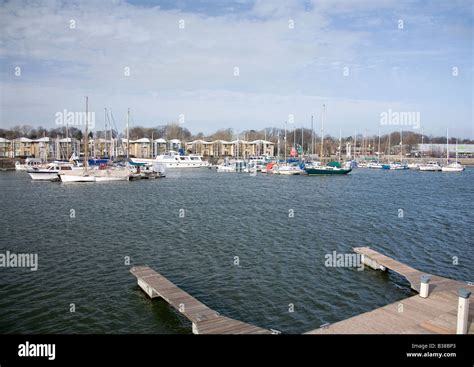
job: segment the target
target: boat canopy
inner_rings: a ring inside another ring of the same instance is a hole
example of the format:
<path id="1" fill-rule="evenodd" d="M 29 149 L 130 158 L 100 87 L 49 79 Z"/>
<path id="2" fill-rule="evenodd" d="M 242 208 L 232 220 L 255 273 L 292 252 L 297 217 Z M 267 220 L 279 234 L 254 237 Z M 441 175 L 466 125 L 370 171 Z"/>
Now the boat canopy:
<path id="1" fill-rule="evenodd" d="M 327 166 L 332 167 L 341 168 L 341 164 L 339 162 L 333 161 L 334 162 L 329 162 L 327 165 Z"/>

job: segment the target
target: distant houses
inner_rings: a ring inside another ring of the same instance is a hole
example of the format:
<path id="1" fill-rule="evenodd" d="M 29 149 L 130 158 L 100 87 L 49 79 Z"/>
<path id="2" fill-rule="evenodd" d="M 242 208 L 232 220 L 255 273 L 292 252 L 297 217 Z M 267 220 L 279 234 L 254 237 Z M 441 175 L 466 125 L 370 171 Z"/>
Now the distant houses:
<path id="1" fill-rule="evenodd" d="M 245 157 L 255 155 L 268 155 L 273 156 L 275 152 L 275 143 L 263 140 L 248 141 L 239 139 L 233 141 L 217 140 L 213 141 L 197 140 L 189 142 L 184 142 L 177 139 L 166 140 L 162 138 L 155 139 L 143 138 L 127 141 L 127 139 L 109 139 L 97 138 L 89 140 L 89 156 L 104 157 L 126 156 L 128 151 L 129 156 L 144 158 L 151 158 L 170 150 L 179 151 L 189 154 L 196 154 L 205 157 Z M 73 154 L 79 155 L 83 150 L 81 141 L 70 138 L 55 138 L 45 137 L 38 139 L 21 138 L 10 140 L 0 137 L 0 158 L 17 158 L 34 157 L 44 159 L 67 159 Z"/>

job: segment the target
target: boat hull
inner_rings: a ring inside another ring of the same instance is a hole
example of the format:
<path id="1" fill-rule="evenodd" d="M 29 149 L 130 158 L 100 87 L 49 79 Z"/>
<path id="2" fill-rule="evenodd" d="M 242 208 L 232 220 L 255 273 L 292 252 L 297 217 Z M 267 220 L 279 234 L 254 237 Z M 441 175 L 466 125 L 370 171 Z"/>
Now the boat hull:
<path id="1" fill-rule="evenodd" d="M 28 173 L 32 180 L 39 181 L 50 181 L 59 179 L 58 172 L 28 172 Z"/>
<path id="2" fill-rule="evenodd" d="M 94 182 L 96 181 L 96 177 L 89 175 L 77 175 L 59 174 L 60 178 L 62 182 L 66 183 L 83 182 Z"/>
<path id="3" fill-rule="evenodd" d="M 442 167 L 441 171 L 444 172 L 462 172 L 466 169 L 464 167 L 458 168 L 460 167 Z"/>
<path id="4" fill-rule="evenodd" d="M 442 170 L 442 168 L 440 167 L 428 167 L 420 166 L 419 169 L 420 171 L 427 172 L 437 172 Z"/>
<path id="5" fill-rule="evenodd" d="M 334 169 L 314 168 L 307 168 L 305 169 L 306 173 L 310 176 L 315 175 L 344 175 L 349 173 L 353 170 L 351 169 Z"/>
<path id="6" fill-rule="evenodd" d="M 195 168 L 202 168 L 209 167 L 209 163 L 205 161 L 188 161 L 184 162 L 176 160 L 160 159 L 134 158 L 130 160 L 135 163 L 139 163 L 150 164 L 159 163 L 163 165 L 168 169 Z"/>

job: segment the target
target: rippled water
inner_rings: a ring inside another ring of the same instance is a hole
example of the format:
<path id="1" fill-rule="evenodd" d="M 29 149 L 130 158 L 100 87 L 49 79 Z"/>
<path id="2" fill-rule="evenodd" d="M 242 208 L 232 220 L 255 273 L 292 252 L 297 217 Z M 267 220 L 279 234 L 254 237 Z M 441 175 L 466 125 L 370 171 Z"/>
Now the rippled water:
<path id="1" fill-rule="evenodd" d="M 394 274 L 348 268 L 326 268 L 324 255 L 336 251 L 349 253 L 354 246 L 369 246 L 421 270 L 461 280 L 474 281 L 474 168 L 460 174 L 366 170 L 360 169 L 345 177 L 290 177 L 238 174 L 224 174 L 205 169 L 169 173 L 167 179 L 99 184 L 70 184 L 33 182 L 22 172 L 0 173 L 1 206 L 0 215 L 0 252 L 38 253 L 39 269 L 35 272 L 26 269 L 0 268 L 0 333 L 190 333 L 190 323 L 159 300 L 149 300 L 139 288 L 124 261 L 124 256 L 130 256 L 132 265 L 149 265 L 207 305 L 225 315 L 263 327 L 277 329 L 287 333 L 300 333 L 400 300 L 412 294 L 406 281 Z M 240 266 L 234 266 L 234 256 L 239 256 Z M 453 255 L 459 258 L 459 265 L 453 265 Z M 72 302 L 76 308 L 76 313 L 69 312 Z M 70 218 L 70 209 L 75 210 L 75 218 Z M 294 304 L 294 313 L 289 312 L 289 304 Z M 294 211 L 294 218 L 289 217 L 290 208 Z M 180 209 L 184 209 L 184 218 L 180 218 Z"/>

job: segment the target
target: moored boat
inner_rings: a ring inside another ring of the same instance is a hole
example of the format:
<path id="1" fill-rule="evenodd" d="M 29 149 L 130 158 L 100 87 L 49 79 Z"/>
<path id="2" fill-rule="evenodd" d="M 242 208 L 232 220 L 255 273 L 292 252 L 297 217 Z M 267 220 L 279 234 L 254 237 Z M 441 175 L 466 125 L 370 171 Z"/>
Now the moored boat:
<path id="1" fill-rule="evenodd" d="M 131 158 L 131 161 L 135 163 L 159 163 L 163 164 L 168 168 L 174 169 L 175 168 L 196 168 L 209 167 L 209 162 L 203 160 L 201 156 L 197 155 L 181 155 L 175 151 L 170 151 L 159 155 L 155 159 L 137 158 Z"/>
<path id="2" fill-rule="evenodd" d="M 317 167 L 305 167 L 305 172 L 309 175 L 342 175 L 350 173 L 352 170 L 352 168 L 342 168 L 339 162 L 330 162 L 326 165 Z"/>
<path id="3" fill-rule="evenodd" d="M 439 163 L 435 161 L 430 161 L 425 164 L 421 164 L 419 167 L 420 172 L 421 171 L 425 171 L 432 172 L 441 171 L 442 169 Z"/>
<path id="4" fill-rule="evenodd" d="M 461 172 L 465 170 L 465 167 L 461 164 L 458 162 L 453 162 L 441 168 L 442 172 Z"/>
<path id="5" fill-rule="evenodd" d="M 456 142 L 456 158 L 455 162 L 449 163 L 449 147 L 448 130 L 447 133 L 447 142 L 446 146 L 447 152 L 447 164 L 441 168 L 442 172 L 462 172 L 466 169 L 463 165 L 458 162 L 458 158 L 457 139 Z"/>
<path id="6" fill-rule="evenodd" d="M 68 163 L 59 162 L 55 162 L 49 164 L 44 167 L 37 166 L 32 168 L 27 169 L 27 172 L 31 178 L 36 181 L 52 181 L 59 180 L 59 173 L 62 171 L 73 171 L 73 166 Z"/>
<path id="7" fill-rule="evenodd" d="M 304 172 L 297 166 L 287 165 L 283 165 L 285 166 L 279 166 L 275 169 L 273 166 L 274 174 L 285 175 L 299 175 Z"/>
<path id="8" fill-rule="evenodd" d="M 41 159 L 37 158 L 27 158 L 24 164 L 20 163 L 20 161 L 15 162 L 15 170 L 20 171 L 25 171 L 31 168 L 40 166 L 44 163 L 43 162 Z"/>

